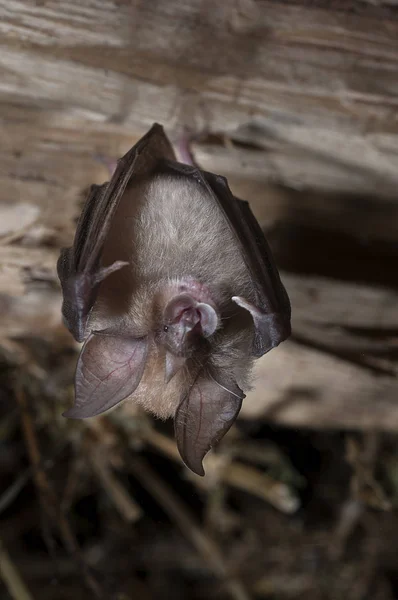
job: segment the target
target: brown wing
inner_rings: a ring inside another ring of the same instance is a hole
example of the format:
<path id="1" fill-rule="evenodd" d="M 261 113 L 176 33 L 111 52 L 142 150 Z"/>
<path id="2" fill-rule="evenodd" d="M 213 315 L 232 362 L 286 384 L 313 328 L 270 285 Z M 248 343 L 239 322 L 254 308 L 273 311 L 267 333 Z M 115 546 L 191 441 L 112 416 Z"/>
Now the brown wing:
<path id="1" fill-rule="evenodd" d="M 134 392 L 141 380 L 145 368 L 149 345 L 148 338 L 131 338 L 120 335 L 102 335 L 94 332 L 90 334 L 86 341 L 78 360 L 75 377 L 75 405 L 63 414 L 67 417 L 78 419 L 92 417 L 102 413 L 115 406 Z"/>
<path id="2" fill-rule="evenodd" d="M 205 172 L 191 166 L 170 162 L 166 167 L 177 173 L 192 177 L 198 184 L 205 187 L 218 205 L 236 238 L 246 265 L 251 275 L 256 300 L 254 304 L 250 304 L 242 298 L 233 298 L 237 303 L 250 311 L 253 317 L 255 328 L 255 336 L 253 346 L 253 355 L 257 357 L 261 356 L 287 338 L 291 332 L 291 310 L 289 298 L 280 278 L 271 250 L 259 225 L 249 206 L 248 202 L 240 200 L 233 196 L 224 177 Z"/>
<path id="3" fill-rule="evenodd" d="M 245 396 L 232 377 L 219 371 L 213 373 L 202 371 L 194 383 L 182 400 L 176 412 L 175 419 L 175 434 L 179 451 L 186 465 L 195 473 L 201 476 L 205 474 L 202 464 L 202 460 L 212 446 L 216 446 L 233 424 L 238 415 Z"/>
<path id="4" fill-rule="evenodd" d="M 63 304 L 62 311 L 65 323 L 77 341 L 83 341 L 87 335 L 87 320 L 96 298 L 100 282 L 112 272 L 128 264 L 119 260 L 106 268 L 101 268 L 101 256 L 113 217 L 130 179 L 136 175 L 145 176 L 150 174 L 160 160 L 165 159 L 173 160 L 175 156 L 171 146 L 160 125 L 154 124 L 148 133 L 120 160 L 110 182 L 101 186 L 93 186 L 90 192 L 78 224 L 72 248 L 62 249 L 57 265 L 57 269 L 63 292 Z"/>

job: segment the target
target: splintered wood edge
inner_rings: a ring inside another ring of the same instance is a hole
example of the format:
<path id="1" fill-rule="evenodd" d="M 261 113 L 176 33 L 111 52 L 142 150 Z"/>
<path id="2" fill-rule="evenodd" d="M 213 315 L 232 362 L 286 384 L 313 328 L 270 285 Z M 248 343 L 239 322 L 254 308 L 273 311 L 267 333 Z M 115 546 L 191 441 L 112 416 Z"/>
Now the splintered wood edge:
<path id="1" fill-rule="evenodd" d="M 254 387 L 247 395 L 241 410 L 240 417 L 244 419 L 260 419 L 294 427 L 383 430 L 394 431 L 398 430 L 398 381 L 396 377 L 374 374 L 367 368 L 355 365 L 332 355 L 317 351 L 288 340 L 257 361 L 254 371 L 255 375 Z"/>

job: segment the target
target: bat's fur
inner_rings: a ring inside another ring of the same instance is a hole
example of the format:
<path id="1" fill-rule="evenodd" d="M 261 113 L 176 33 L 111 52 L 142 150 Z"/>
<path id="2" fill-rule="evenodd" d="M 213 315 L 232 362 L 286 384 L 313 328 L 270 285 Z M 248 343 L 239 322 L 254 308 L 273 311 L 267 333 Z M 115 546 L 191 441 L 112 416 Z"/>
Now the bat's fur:
<path id="1" fill-rule="evenodd" d="M 251 349 L 254 331 L 251 315 L 231 301 L 232 296 L 241 296 L 253 302 L 253 285 L 236 240 L 222 213 L 209 193 L 196 182 L 190 179 L 168 174 L 159 174 L 150 180 L 136 181 L 128 187 L 113 220 L 101 261 L 105 267 L 117 260 L 129 261 L 129 266 L 114 273 L 101 284 L 99 295 L 90 320 L 90 329 L 119 328 L 135 337 L 151 335 L 149 356 L 141 383 L 131 398 L 162 418 L 174 415 L 184 390 L 197 372 L 198 366 L 209 358 L 209 364 L 230 374 L 241 388 L 248 389 L 252 362 Z M 169 383 L 165 384 L 165 351 L 153 342 L 153 335 L 162 325 L 162 315 L 167 302 L 180 291 L 181 286 L 193 291 L 198 301 L 212 300 L 221 316 L 220 327 L 210 339 L 210 351 L 199 352 L 187 362 L 187 368 L 181 369 Z"/>

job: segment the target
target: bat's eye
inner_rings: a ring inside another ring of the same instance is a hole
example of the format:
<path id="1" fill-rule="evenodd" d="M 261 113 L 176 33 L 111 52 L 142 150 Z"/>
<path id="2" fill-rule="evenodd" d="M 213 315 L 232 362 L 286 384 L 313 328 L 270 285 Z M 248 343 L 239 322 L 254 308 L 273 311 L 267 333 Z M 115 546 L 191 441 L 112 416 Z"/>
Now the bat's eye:
<path id="1" fill-rule="evenodd" d="M 163 328 L 163 331 L 166 332 L 167 332 L 169 328 L 166 324 Z"/>

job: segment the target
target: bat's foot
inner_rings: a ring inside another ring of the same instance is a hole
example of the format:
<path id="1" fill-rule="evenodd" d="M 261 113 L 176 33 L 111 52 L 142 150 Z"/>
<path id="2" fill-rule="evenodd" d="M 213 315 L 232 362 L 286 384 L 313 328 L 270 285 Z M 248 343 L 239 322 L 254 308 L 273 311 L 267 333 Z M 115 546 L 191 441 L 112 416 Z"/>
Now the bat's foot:
<path id="1" fill-rule="evenodd" d="M 107 167 L 109 174 L 109 179 L 111 179 L 113 175 L 116 170 L 118 162 L 114 159 L 106 157 L 102 155 L 95 155 L 95 157 L 94 157 L 96 161 L 100 162 Z"/>
<path id="2" fill-rule="evenodd" d="M 191 148 L 192 142 L 196 137 L 186 129 L 185 129 L 179 138 L 177 142 L 177 153 L 181 162 L 191 166 L 197 167 L 197 165 Z"/>
<path id="3" fill-rule="evenodd" d="M 194 134 L 193 130 L 186 127 L 185 126 L 177 141 L 176 146 L 177 154 L 181 162 L 195 167 L 200 168 L 195 159 L 194 154 L 192 150 L 192 144 L 199 141 L 204 139 L 209 135 L 209 131 L 207 128 L 203 130 Z"/>
<path id="4" fill-rule="evenodd" d="M 102 268 L 97 271 L 94 278 L 95 284 L 97 284 L 101 282 L 107 277 L 114 272 L 117 271 L 125 266 L 127 266 L 129 263 L 125 261 L 115 261 L 115 262 L 108 266 Z"/>

